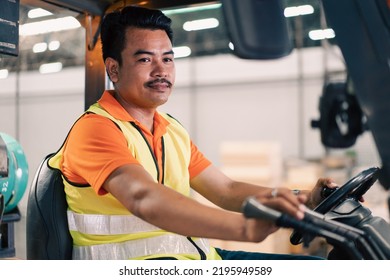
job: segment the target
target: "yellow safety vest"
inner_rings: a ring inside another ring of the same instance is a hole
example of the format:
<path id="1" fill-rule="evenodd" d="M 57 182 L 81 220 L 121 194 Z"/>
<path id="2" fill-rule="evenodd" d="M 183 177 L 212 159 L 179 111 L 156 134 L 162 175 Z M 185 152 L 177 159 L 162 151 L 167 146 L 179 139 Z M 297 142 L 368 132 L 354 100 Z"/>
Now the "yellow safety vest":
<path id="1" fill-rule="evenodd" d="M 221 259 L 215 249 L 210 246 L 207 239 L 187 237 L 168 232 L 152 225 L 133 215 L 115 198 L 110 194 L 100 196 L 89 186 L 76 186 L 63 179 L 69 207 L 68 214 L 68 222 L 73 241 L 73 259 L 145 259 L 171 257 L 178 259 Z M 159 174 L 152 152 L 138 127 L 134 124 L 115 119 L 96 102 L 86 111 L 104 116 L 116 123 L 123 133 L 128 143 L 128 147 L 132 154 L 152 176 L 158 182 L 158 176 L 163 176 L 164 186 L 169 187 L 186 196 L 190 196 L 189 174 L 188 169 L 191 154 L 190 139 L 185 129 L 173 118 L 165 114 L 160 114 L 170 122 L 163 137 L 164 162 L 163 167 L 163 174 Z M 63 146 L 49 161 L 49 165 L 59 170 L 63 150 Z"/>

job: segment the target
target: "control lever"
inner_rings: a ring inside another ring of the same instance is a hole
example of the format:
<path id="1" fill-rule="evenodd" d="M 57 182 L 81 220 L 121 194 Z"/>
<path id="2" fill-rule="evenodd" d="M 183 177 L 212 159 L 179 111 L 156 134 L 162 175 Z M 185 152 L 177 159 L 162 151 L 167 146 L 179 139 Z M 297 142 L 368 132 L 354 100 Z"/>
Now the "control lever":
<path id="1" fill-rule="evenodd" d="M 357 233 L 353 231 L 354 238 L 350 238 L 350 234 L 344 235 L 346 230 L 341 230 L 342 234 L 337 230 L 335 230 L 336 226 L 333 224 L 324 228 L 322 226 L 328 222 L 322 220 L 314 225 L 311 221 L 320 219 L 314 217 L 307 219 L 306 215 L 310 216 L 310 213 L 305 213 L 305 219 L 299 220 L 289 215 L 268 207 L 262 204 L 256 199 L 253 197 L 249 197 L 243 204 L 242 209 L 244 216 L 248 218 L 256 218 L 274 221 L 276 225 L 280 227 L 293 228 L 299 231 L 316 236 L 324 237 L 330 244 L 344 247 L 348 253 L 352 255 L 354 259 L 364 259 L 361 253 L 356 249 L 354 241 L 355 241 Z M 332 231 L 328 229 L 333 229 Z"/>
<path id="2" fill-rule="evenodd" d="M 309 209 L 306 209 L 305 212 L 304 221 L 323 228 L 346 237 L 351 240 L 362 250 L 364 250 L 366 256 L 370 259 L 386 259 L 386 257 L 383 253 L 381 249 L 376 245 L 364 231 L 340 222 L 333 220 L 325 219 L 325 215 L 319 213 Z"/>
<path id="3" fill-rule="evenodd" d="M 340 187 L 333 188 L 323 187 L 321 191 L 321 196 L 324 200 L 326 198 L 339 188 Z"/>

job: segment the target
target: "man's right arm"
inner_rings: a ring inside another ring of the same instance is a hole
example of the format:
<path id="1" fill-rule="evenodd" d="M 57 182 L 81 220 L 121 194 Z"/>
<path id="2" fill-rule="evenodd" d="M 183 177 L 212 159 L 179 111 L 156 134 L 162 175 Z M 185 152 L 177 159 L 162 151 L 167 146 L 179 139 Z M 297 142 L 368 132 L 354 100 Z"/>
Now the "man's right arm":
<path id="1" fill-rule="evenodd" d="M 240 241 L 248 241 L 259 242 L 263 240 L 271 233 L 277 230 L 274 224 L 268 221 L 264 221 L 252 219 L 247 219 L 241 214 L 206 206 L 171 189 L 155 182 L 142 166 L 130 164 L 116 169 L 108 178 L 103 185 L 104 189 L 118 199 L 131 213 L 148 222 L 156 226 L 165 230 L 187 236 L 211 238 Z"/>

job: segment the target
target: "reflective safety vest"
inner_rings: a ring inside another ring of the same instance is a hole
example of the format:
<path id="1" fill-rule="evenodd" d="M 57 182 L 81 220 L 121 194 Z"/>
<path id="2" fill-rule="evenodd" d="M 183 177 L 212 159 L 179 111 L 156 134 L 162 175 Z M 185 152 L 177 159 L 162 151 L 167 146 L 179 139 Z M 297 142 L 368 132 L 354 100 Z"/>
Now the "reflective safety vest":
<path id="1" fill-rule="evenodd" d="M 73 240 L 73 259 L 152 259 L 165 258 L 188 259 L 221 259 L 215 249 L 209 244 L 207 239 L 187 237 L 168 232 L 148 223 L 133 215 L 115 198 L 109 193 L 105 195 L 97 195 L 91 186 L 74 185 L 64 179 L 65 190 L 69 207 L 68 214 L 69 229 Z M 155 162 L 154 155 L 142 133 L 135 123 L 121 121 L 114 118 L 96 102 L 86 111 L 101 115 L 110 119 L 120 128 L 128 143 L 128 147 L 132 154 L 151 175 L 157 183 L 161 179 L 164 186 L 169 187 L 186 196 L 190 196 L 189 174 L 188 170 L 191 154 L 190 138 L 185 129 L 173 118 L 165 114 L 160 114 L 171 123 L 167 126 L 167 130 L 162 139 L 163 155 L 164 161 L 162 174 L 160 174 Z M 62 154 L 66 141 L 63 146 L 49 161 L 49 165 L 60 170 Z"/>

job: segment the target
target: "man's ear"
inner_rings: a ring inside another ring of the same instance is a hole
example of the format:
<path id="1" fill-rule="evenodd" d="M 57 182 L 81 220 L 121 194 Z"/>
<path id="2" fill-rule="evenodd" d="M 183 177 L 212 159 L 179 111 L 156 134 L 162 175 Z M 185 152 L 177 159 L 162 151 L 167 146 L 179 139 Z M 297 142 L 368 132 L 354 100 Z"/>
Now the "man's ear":
<path id="1" fill-rule="evenodd" d="M 110 57 L 107 57 L 105 61 L 105 65 L 108 76 L 109 74 L 110 79 L 113 83 L 118 82 L 119 78 L 119 66 L 118 62 L 114 59 Z"/>

